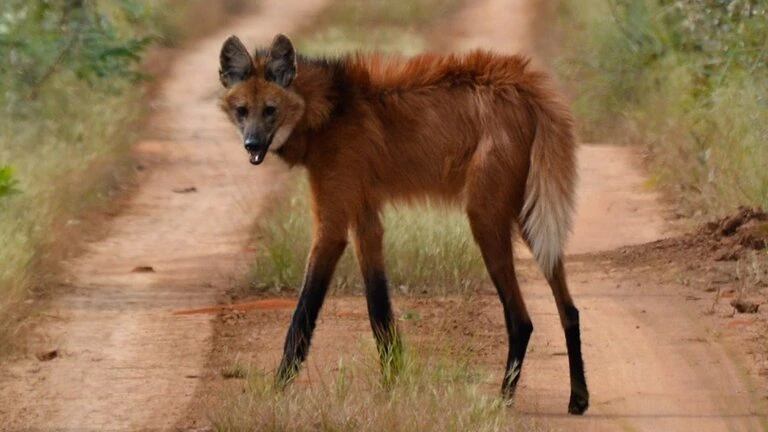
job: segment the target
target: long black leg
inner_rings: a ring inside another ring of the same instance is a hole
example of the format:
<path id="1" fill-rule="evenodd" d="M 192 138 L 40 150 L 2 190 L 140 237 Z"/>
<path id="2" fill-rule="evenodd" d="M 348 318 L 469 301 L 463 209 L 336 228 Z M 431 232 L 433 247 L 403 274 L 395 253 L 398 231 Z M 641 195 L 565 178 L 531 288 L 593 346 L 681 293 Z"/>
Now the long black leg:
<path id="1" fill-rule="evenodd" d="M 277 385 L 283 386 L 292 380 L 298 372 L 302 363 L 306 359 L 310 345 L 312 334 L 332 276 L 337 263 L 346 246 L 346 239 L 326 239 L 321 237 L 315 243 L 310 254 L 302 290 L 285 341 L 283 357 L 277 373 Z"/>
<path id="2" fill-rule="evenodd" d="M 547 278 L 555 298 L 561 322 L 565 335 L 568 355 L 571 387 L 571 392 L 568 411 L 572 414 L 581 415 L 587 410 L 589 403 L 589 393 L 587 387 L 581 348 L 580 325 L 579 312 L 575 306 L 568 290 L 563 263 L 559 260 L 553 271 L 551 276 Z"/>
<path id="3" fill-rule="evenodd" d="M 479 246 L 488 271 L 502 303 L 508 336 L 509 348 L 506 366 L 501 388 L 503 396 L 509 398 L 513 395 L 520 377 L 527 348 L 533 329 L 526 307 L 521 294 L 515 272 L 512 252 L 511 231 L 509 219 L 504 217 L 490 218 L 488 214 L 468 212 L 470 223 L 474 237 Z"/>
<path id="4" fill-rule="evenodd" d="M 402 346 L 393 316 L 383 261 L 383 230 L 378 215 L 375 211 L 367 211 L 358 218 L 354 227 L 354 236 L 357 255 L 364 281 L 369 318 L 379 353 L 386 380 L 390 378 L 400 369 L 402 358 Z"/>

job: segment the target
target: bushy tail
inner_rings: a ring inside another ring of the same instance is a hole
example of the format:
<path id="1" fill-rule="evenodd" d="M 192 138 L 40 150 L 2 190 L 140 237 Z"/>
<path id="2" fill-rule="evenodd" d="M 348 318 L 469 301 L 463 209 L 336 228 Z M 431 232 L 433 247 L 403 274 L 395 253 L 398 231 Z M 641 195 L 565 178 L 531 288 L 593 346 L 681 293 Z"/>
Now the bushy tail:
<path id="1" fill-rule="evenodd" d="M 531 103 L 536 123 L 535 136 L 532 144 L 530 166 L 527 179 L 524 204 L 521 215 L 523 234 L 528 242 L 534 256 L 546 276 L 551 276 L 554 268 L 562 256 L 565 243 L 570 230 L 575 197 L 576 174 L 576 148 L 573 130 L 573 119 L 567 108 L 552 95 L 544 92 L 541 88 L 531 92 L 532 98 Z"/>

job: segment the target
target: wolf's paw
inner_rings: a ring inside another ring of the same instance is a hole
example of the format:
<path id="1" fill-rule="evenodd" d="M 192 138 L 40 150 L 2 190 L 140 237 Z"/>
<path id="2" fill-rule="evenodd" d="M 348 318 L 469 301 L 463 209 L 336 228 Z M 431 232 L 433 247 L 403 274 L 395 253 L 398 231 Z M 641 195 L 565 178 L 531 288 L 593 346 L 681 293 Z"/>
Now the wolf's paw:
<path id="1" fill-rule="evenodd" d="M 573 392 L 572 391 L 571 395 L 568 408 L 568 412 L 573 415 L 583 415 L 587 410 L 589 405 L 588 398 L 588 394 L 583 395 Z"/>

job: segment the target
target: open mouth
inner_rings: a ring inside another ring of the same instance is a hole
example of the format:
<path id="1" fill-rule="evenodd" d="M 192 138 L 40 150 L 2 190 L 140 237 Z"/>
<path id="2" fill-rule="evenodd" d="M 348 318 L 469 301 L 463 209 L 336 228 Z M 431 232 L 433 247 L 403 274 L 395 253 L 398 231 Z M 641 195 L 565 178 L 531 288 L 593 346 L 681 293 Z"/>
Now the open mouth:
<path id="1" fill-rule="evenodd" d="M 252 165 L 258 165 L 263 162 L 264 159 L 267 152 L 267 147 L 255 150 L 248 150 L 249 156 L 249 160 Z"/>

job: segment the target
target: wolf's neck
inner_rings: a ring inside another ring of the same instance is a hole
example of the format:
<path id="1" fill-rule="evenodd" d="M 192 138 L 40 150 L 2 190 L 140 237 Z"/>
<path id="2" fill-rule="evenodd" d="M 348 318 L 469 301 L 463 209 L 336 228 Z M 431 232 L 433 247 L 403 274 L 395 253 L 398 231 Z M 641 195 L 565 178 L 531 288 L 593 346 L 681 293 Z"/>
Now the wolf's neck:
<path id="1" fill-rule="evenodd" d="M 348 104 L 355 90 L 347 78 L 343 64 L 343 59 L 320 59 L 300 57 L 298 65 L 298 73 L 293 85 L 296 92 L 301 95 L 305 102 L 305 114 L 302 123 L 303 129 L 309 132 L 321 129 Z"/>
<path id="2" fill-rule="evenodd" d="M 294 129 L 288 140 L 277 152 L 289 165 L 304 165 L 310 141 L 318 146 L 317 138 L 322 135 L 322 130 L 330 125 L 333 119 L 340 111 L 339 107 L 344 105 L 343 94 L 349 91 L 348 86 L 340 81 L 340 77 L 344 76 L 340 60 L 325 60 L 299 57 L 297 76 L 291 86 L 293 91 L 300 95 L 305 104 L 303 117 Z"/>

